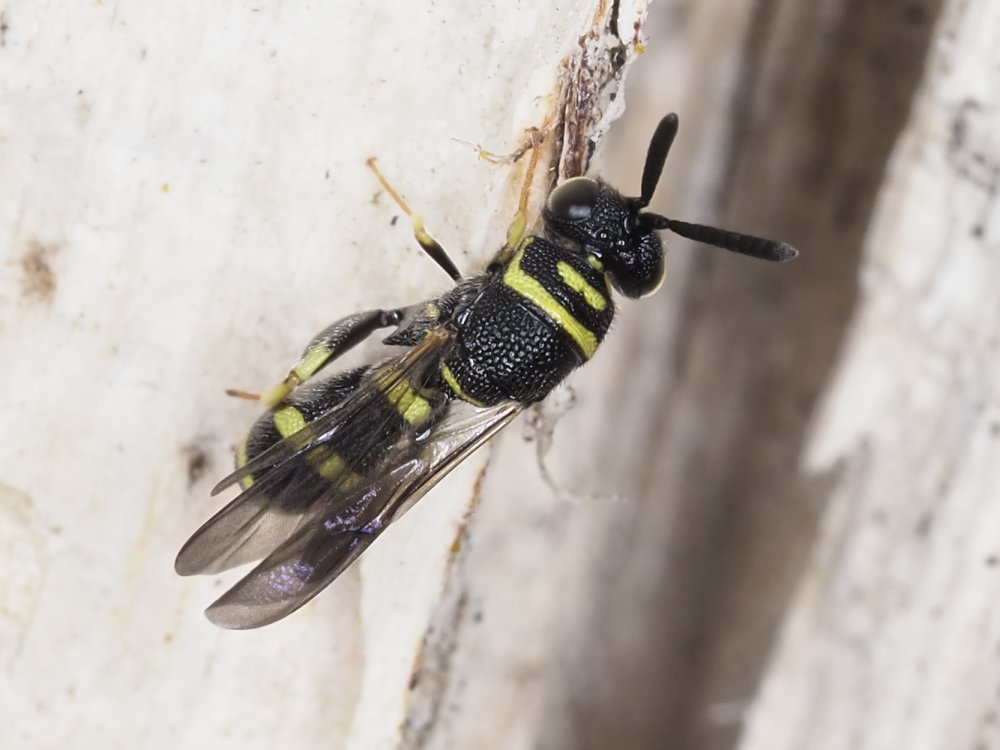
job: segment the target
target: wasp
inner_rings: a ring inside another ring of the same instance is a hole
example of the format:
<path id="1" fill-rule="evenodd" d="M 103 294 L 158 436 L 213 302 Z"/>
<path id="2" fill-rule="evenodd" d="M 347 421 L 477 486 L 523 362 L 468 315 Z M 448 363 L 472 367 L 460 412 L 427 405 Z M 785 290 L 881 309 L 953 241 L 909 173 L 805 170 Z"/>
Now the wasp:
<path id="1" fill-rule="evenodd" d="M 318 333 L 282 382 L 260 395 L 268 411 L 256 421 L 237 450 L 236 470 L 220 481 L 212 494 L 238 483 L 241 493 L 196 531 L 179 552 L 174 566 L 180 575 L 212 574 L 254 561 L 259 563 L 205 611 L 210 621 L 225 628 L 252 628 L 276 622 L 302 606 L 340 575 L 374 540 L 454 467 L 593 356 L 609 328 L 615 312 L 614 290 L 629 299 L 653 293 L 664 277 L 664 248 L 659 232 L 666 230 L 695 241 L 768 261 L 788 261 L 798 253 L 786 243 L 675 220 L 647 211 L 678 129 L 675 113 L 662 118 L 649 143 L 638 197 L 627 197 L 600 179 L 581 176 L 567 180 L 549 192 L 542 214 L 543 234 L 529 234 L 520 210 L 504 245 L 482 274 L 465 278 L 369 159 L 374 174 L 413 222 L 416 241 L 452 278 L 455 286 L 436 299 L 392 310 L 370 310 L 345 317 Z M 319 377 L 319 373 L 349 349 L 381 329 L 392 329 L 382 342 L 402 352 L 373 363 Z"/>

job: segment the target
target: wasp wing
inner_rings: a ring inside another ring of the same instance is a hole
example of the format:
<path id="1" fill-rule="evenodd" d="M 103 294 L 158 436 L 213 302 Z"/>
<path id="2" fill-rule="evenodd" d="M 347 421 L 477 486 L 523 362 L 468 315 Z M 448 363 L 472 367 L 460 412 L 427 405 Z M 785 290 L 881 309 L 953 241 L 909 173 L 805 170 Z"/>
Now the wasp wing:
<path id="1" fill-rule="evenodd" d="M 300 467 L 288 466 L 274 470 L 269 477 L 256 482 L 219 511 L 199 528 L 182 547 L 175 561 L 175 570 L 179 575 L 214 574 L 261 559 L 291 535 L 301 523 L 304 513 L 289 513 L 276 511 L 270 494 L 276 490 L 289 495 L 295 494 L 304 499 L 304 505 L 308 503 L 307 499 L 319 497 L 330 488 L 330 483 Z"/>
<path id="2" fill-rule="evenodd" d="M 306 521 L 287 540 L 206 610 L 207 617 L 218 626 L 241 629 L 259 627 L 283 618 L 309 601 L 350 565 L 390 523 L 398 518 L 453 468 L 520 413 L 525 406 L 518 402 L 505 402 L 493 407 L 476 408 L 462 402 L 449 403 L 449 413 L 427 434 L 398 445 L 383 472 L 348 490 L 334 491 Z"/>
<path id="3" fill-rule="evenodd" d="M 398 383 L 405 381 L 424 387 L 436 372 L 440 357 L 452 334 L 440 328 L 398 359 L 380 368 L 378 378 L 371 377 L 345 399 L 295 433 L 278 442 L 223 479 L 212 493 L 250 477 L 253 483 L 200 527 L 183 546 L 175 560 L 175 570 L 179 575 L 212 574 L 264 558 L 294 532 L 308 515 L 320 507 L 335 509 L 350 506 L 352 496 L 344 491 L 348 476 L 329 478 L 315 471 L 308 461 L 345 433 L 357 438 L 357 454 L 363 455 L 374 451 L 379 443 L 386 440 L 386 423 L 368 421 L 373 405 Z M 398 434 L 395 439 L 402 440 L 406 434 Z"/>
<path id="4" fill-rule="evenodd" d="M 366 413 L 371 406 L 396 384 L 404 380 L 412 381 L 418 389 L 426 385 L 435 373 L 445 348 L 453 338 L 453 332 L 441 327 L 429 332 L 426 338 L 385 369 L 378 379 L 370 379 L 341 403 L 309 423 L 307 427 L 277 443 L 222 479 L 211 491 L 214 495 L 248 477 L 258 478 L 271 469 L 303 454 L 315 447 L 330 440 L 355 418 Z"/>

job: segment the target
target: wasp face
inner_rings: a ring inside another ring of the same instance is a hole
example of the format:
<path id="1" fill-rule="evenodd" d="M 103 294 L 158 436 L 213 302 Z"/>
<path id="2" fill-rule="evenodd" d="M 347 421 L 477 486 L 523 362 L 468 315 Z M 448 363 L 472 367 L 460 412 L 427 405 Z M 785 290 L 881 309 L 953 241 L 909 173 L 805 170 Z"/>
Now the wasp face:
<path id="1" fill-rule="evenodd" d="M 583 252 L 601 262 L 611 282 L 625 296 L 635 298 L 651 293 L 659 286 L 663 277 L 663 247 L 654 222 L 641 212 L 641 199 L 627 198 L 604 182 L 584 177 L 579 177 L 568 180 L 553 190 L 548 199 L 543 215 L 547 229 L 553 236 L 579 245 Z"/>

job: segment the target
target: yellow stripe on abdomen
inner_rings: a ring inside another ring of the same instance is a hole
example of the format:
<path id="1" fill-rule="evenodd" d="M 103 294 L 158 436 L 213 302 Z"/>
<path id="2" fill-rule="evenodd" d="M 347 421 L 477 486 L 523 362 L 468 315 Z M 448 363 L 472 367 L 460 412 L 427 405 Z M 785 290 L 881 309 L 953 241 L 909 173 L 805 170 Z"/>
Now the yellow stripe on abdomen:
<path id="1" fill-rule="evenodd" d="M 429 401 L 418 393 L 405 378 L 401 378 L 384 390 L 385 394 L 389 401 L 394 405 L 401 416 L 411 425 L 418 426 L 427 421 L 431 417 L 432 407 Z M 381 375 L 380 384 L 384 385 L 391 376 Z"/>
<path id="2" fill-rule="evenodd" d="M 247 442 L 250 435 L 245 435 L 238 445 L 236 453 L 236 463 L 238 468 L 241 468 L 248 463 L 248 449 Z M 254 480 L 252 476 L 247 476 L 240 480 L 240 484 L 243 489 L 248 489 L 254 484 Z"/>
<path id="3" fill-rule="evenodd" d="M 281 436 L 285 438 L 300 431 L 305 427 L 307 423 L 304 416 L 297 408 L 291 406 L 287 406 L 275 411 L 272 418 L 275 427 Z"/>
<path id="4" fill-rule="evenodd" d="M 324 478 L 331 481 L 339 480 L 338 486 L 344 489 L 354 486 L 361 480 L 361 476 L 350 470 L 344 459 L 335 452 L 329 446 L 321 445 L 312 449 L 307 453 L 306 457 L 313 469 Z M 274 426 L 284 439 L 306 428 L 308 424 L 303 414 L 295 407 L 288 406 L 275 411 L 272 418 Z"/>

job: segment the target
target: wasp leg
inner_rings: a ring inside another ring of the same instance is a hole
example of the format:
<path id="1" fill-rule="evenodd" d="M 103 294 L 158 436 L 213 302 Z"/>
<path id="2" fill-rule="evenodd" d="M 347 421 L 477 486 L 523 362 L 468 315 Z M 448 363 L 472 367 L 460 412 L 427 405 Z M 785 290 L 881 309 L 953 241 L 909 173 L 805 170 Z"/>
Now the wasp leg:
<path id="1" fill-rule="evenodd" d="M 546 128 L 529 128 L 527 144 L 523 146 L 511 156 L 516 162 L 529 148 L 531 154 L 523 180 L 517 210 L 508 228 L 504 245 L 490 263 L 491 267 L 507 265 L 526 233 L 527 227 L 528 204 L 530 199 L 531 190 L 541 153 L 541 146 L 546 136 Z"/>
<path id="2" fill-rule="evenodd" d="M 225 392 L 228 396 L 248 400 L 257 401 L 261 400 L 261 394 L 251 392 L 240 389 L 227 388 Z"/>
<path id="3" fill-rule="evenodd" d="M 359 313 L 341 319 L 326 328 L 310 341 L 300 358 L 281 382 L 267 389 L 259 397 L 242 391 L 230 390 L 226 392 L 231 395 L 244 398 L 257 398 L 267 406 L 271 407 L 281 402 L 299 386 L 332 361 L 368 337 L 378 329 L 399 325 L 404 317 L 404 309 L 387 310 L 372 310 Z"/>
<path id="4" fill-rule="evenodd" d="M 518 162 L 527 153 L 538 149 L 555 129 L 556 124 L 553 113 L 549 113 L 540 126 L 530 126 L 524 130 L 524 138 L 514 151 L 507 154 L 499 154 L 488 151 L 478 145 L 474 145 L 480 158 L 493 164 L 502 165 L 512 165 Z"/>
<path id="5" fill-rule="evenodd" d="M 519 161 L 527 152 L 534 149 L 543 141 L 547 134 L 548 126 L 540 128 L 532 126 L 525 130 L 526 137 L 515 150 L 507 154 L 497 154 L 476 146 L 477 151 L 480 158 L 493 164 L 502 165 L 512 165 Z"/>
<path id="6" fill-rule="evenodd" d="M 393 200 L 410 219 L 412 224 L 414 236 L 421 248 L 456 282 L 461 281 L 462 275 L 444 249 L 425 229 L 422 216 L 412 211 L 400 195 L 389 183 L 377 167 L 375 157 L 371 157 L 365 162 L 377 179 Z"/>

